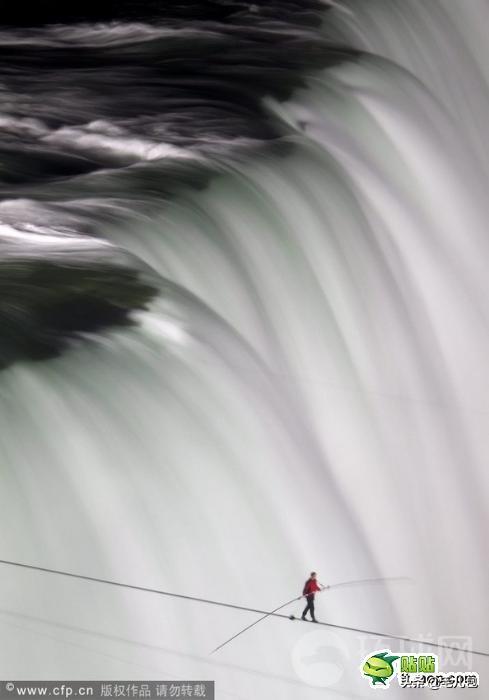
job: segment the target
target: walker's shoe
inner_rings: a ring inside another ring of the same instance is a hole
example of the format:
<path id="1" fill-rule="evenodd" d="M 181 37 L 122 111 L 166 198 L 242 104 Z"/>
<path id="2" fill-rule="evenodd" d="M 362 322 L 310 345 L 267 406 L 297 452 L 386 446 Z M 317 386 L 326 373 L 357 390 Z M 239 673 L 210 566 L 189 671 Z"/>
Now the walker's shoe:
<path id="1" fill-rule="evenodd" d="M 302 614 L 301 618 L 303 621 L 307 621 L 305 616 L 303 615 Z"/>
<path id="2" fill-rule="evenodd" d="M 318 623 L 319 622 L 315 619 L 312 619 L 313 624 L 314 623 Z"/>

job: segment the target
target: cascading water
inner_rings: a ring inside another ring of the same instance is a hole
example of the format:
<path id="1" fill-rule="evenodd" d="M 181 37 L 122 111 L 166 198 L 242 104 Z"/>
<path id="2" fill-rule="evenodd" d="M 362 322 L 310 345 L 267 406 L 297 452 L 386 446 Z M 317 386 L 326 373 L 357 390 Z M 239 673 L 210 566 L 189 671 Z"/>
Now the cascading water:
<path id="1" fill-rule="evenodd" d="M 3 29 L 0 41 L 5 70 L 1 77 L 2 179 L 1 223 L 4 347 L 0 390 L 3 522 L 0 558 L 270 610 L 300 591 L 304 575 L 314 567 L 324 582 L 408 574 L 413 584 L 331 590 L 317 599 L 318 617 L 334 623 L 422 638 L 469 636 L 474 648 L 489 650 L 487 588 L 489 573 L 483 554 L 488 522 L 487 362 L 488 148 L 485 135 L 489 110 L 488 62 L 483 23 L 489 11 L 488 1 L 345 0 L 330 7 L 318 26 L 318 2 L 288 3 L 285 19 L 260 2 L 223 18 L 182 17 Z M 366 652 L 382 648 L 386 641 L 346 632 L 325 633 L 320 664 L 330 664 L 329 682 L 297 663 L 297 650 L 311 628 L 281 620 L 267 620 L 212 657 L 208 651 L 253 620 L 246 613 L 4 567 L 1 582 L 1 678 L 214 678 L 219 698 L 365 697 L 372 691 L 357 670 Z M 478 657 L 473 666 L 482 673 L 487 660 Z M 214 69 L 198 69 L 200 58 Z"/>

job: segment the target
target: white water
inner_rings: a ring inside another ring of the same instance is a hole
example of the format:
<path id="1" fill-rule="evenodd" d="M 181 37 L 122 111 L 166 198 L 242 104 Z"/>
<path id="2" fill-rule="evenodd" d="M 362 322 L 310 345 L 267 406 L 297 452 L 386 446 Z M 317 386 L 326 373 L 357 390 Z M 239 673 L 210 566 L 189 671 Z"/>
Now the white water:
<path id="1" fill-rule="evenodd" d="M 286 107 L 269 104 L 297 128 L 295 155 L 224 170 L 205 192 L 189 192 L 150 220 L 127 212 L 125 228 L 105 226 L 101 234 L 136 253 L 172 283 L 137 330 L 107 334 L 50 363 L 12 367 L 1 376 L 1 558 L 267 609 L 299 594 L 305 575 L 314 568 L 325 583 L 381 575 L 412 575 L 415 584 L 338 590 L 318 597 L 319 619 L 412 636 L 471 635 L 474 648 L 489 650 L 486 549 L 487 503 L 488 326 L 487 75 L 483 24 L 488 2 L 374 0 L 367 4 L 343 3 L 334 18 L 350 41 L 379 55 L 316 77 Z M 367 697 L 372 691 L 357 669 L 365 653 L 398 645 L 345 632 L 319 639 L 332 666 L 329 689 L 314 687 L 310 672 L 295 673 L 293 661 L 311 628 L 281 620 L 267 620 L 212 657 L 208 652 L 254 619 L 254 615 L 3 567 L 1 582 L 0 678 L 215 678 L 219 698 L 290 698 Z M 487 662 L 477 657 L 473 663 L 484 681 Z"/>

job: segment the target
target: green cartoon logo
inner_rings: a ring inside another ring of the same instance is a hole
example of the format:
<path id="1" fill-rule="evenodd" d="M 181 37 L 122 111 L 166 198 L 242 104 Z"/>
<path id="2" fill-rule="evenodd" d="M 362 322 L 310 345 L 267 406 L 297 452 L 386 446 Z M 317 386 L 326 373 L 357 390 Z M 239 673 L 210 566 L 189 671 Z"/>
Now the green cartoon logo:
<path id="1" fill-rule="evenodd" d="M 458 671 L 442 672 L 438 670 L 439 661 L 437 654 L 425 654 L 415 653 L 394 655 L 389 649 L 367 655 L 359 668 L 360 673 L 371 681 L 370 687 L 376 689 L 388 689 L 391 682 L 395 677 L 400 688 L 423 688 L 438 689 L 443 687 L 450 688 L 479 688 L 479 674 L 474 672 Z"/>
<path id="2" fill-rule="evenodd" d="M 367 658 L 362 665 L 361 670 L 364 675 L 370 678 L 372 686 L 373 687 L 380 683 L 383 686 L 387 686 L 389 681 L 395 672 L 394 670 L 393 663 L 401 657 L 393 655 L 390 655 L 389 651 L 383 651 Z"/>

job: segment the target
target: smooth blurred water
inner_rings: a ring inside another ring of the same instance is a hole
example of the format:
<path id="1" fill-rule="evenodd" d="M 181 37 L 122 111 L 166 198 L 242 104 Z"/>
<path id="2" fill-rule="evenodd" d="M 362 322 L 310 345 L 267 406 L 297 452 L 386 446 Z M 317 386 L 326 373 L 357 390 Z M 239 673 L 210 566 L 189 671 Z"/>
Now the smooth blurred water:
<path id="1" fill-rule="evenodd" d="M 215 175 L 204 190 L 184 189 L 169 203 L 153 201 L 149 215 L 131 202 L 118 202 L 117 218 L 101 220 L 97 234 L 138 257 L 161 276 L 161 293 L 134 328 L 95 336 L 55 361 L 13 366 L 1 374 L 1 558 L 266 609 L 300 594 L 304 577 L 314 568 L 325 583 L 372 576 L 411 576 L 414 583 L 340 589 L 317 597 L 318 618 L 336 623 L 415 637 L 469 636 L 475 649 L 489 650 L 485 541 L 488 528 L 488 343 L 487 50 L 482 26 L 489 10 L 488 2 L 372 0 L 361 5 L 353 0 L 336 5 L 324 30 L 372 54 L 316 75 L 284 105 L 268 97 L 266 107 L 288 125 L 292 149 L 288 157 L 267 153 L 250 160 L 215 159 Z M 322 640 L 306 640 L 311 628 L 277 619 L 265 621 L 212 657 L 209 651 L 255 618 L 249 614 L 3 567 L 1 576 L 1 678 L 215 678 L 220 698 L 266 698 L 365 697 L 372 691 L 357 669 L 368 651 L 401 648 L 394 642 L 338 631 L 323 640 L 331 667 L 329 688 L 322 688 L 294 662 L 300 643 L 314 651 Z M 484 679 L 487 661 L 474 657 L 473 666 Z"/>

